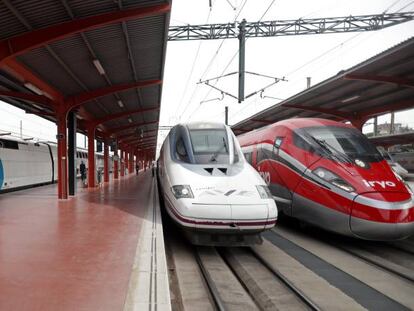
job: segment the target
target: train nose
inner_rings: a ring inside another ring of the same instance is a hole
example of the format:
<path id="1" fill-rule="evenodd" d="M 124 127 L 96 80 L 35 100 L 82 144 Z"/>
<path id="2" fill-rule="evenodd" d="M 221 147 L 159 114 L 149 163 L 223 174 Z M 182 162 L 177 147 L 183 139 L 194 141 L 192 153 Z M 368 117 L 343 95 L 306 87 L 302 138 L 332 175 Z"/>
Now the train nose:
<path id="1" fill-rule="evenodd" d="M 369 197 L 363 194 L 356 197 L 354 200 L 350 217 L 350 228 L 353 234 L 361 238 L 371 240 L 397 240 L 404 239 L 414 234 L 414 203 L 413 198 L 409 197 L 404 200 L 400 200 L 396 201 L 398 194 L 393 194 L 392 201 L 390 193 L 383 194 L 379 193 L 370 193 Z M 400 199 L 404 196 L 401 194 Z"/>
<path id="2" fill-rule="evenodd" d="M 414 234 L 414 222 L 408 223 L 384 223 L 372 221 L 367 220 L 351 216 L 350 223 L 350 228 L 353 234 L 363 239 L 371 240 L 388 241 L 405 239 Z"/>

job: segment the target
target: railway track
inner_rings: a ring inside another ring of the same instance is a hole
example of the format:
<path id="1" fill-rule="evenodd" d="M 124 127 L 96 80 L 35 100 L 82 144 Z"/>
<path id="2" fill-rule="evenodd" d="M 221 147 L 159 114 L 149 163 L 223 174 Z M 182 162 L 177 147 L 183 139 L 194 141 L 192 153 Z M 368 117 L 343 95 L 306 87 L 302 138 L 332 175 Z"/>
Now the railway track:
<path id="1" fill-rule="evenodd" d="M 356 257 L 361 259 L 386 271 L 414 283 L 414 255 L 400 250 L 392 250 L 392 248 L 381 243 L 375 246 L 369 245 L 364 246 L 359 243 L 356 246 L 347 244 L 339 246 L 337 246 Z"/>
<path id="2" fill-rule="evenodd" d="M 414 288 L 413 276 L 414 268 L 414 258 L 411 253 L 394 247 L 391 243 L 362 241 L 342 237 L 317 230 L 303 229 L 288 227 L 282 225 L 275 228 L 264 236 L 273 244 L 280 247 L 310 269 L 328 280 L 346 294 L 368 309 L 381 309 L 388 305 L 387 309 L 414 309 L 414 302 L 412 295 Z"/>
<path id="3" fill-rule="evenodd" d="M 219 249 L 212 247 L 193 247 L 189 245 L 183 246 L 182 241 L 170 240 L 168 248 L 173 253 L 168 257 L 174 259 L 176 268 L 171 279 L 178 283 L 172 286 L 179 289 L 181 304 L 173 304 L 176 310 L 195 310 L 199 309 L 212 310 L 321 310 L 318 306 L 278 271 L 269 265 L 264 259 L 248 248 Z M 189 281 L 188 268 L 194 271 L 198 271 L 197 275 L 190 276 L 195 282 Z M 198 299 L 193 299 L 196 290 Z"/>

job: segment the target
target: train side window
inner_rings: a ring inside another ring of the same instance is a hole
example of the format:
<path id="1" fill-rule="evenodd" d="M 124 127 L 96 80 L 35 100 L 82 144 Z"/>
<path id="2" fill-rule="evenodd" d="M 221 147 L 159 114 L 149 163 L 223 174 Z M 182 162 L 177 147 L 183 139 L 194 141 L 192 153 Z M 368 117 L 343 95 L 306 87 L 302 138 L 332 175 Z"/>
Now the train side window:
<path id="1" fill-rule="evenodd" d="M 281 144 L 282 145 L 284 138 L 285 137 L 276 137 L 274 144 L 275 148 L 280 148 Z"/>
<path id="2" fill-rule="evenodd" d="M 19 149 L 18 146 L 18 142 L 16 141 L 7 140 L 3 139 L 0 139 L 0 148 L 11 149 Z"/>

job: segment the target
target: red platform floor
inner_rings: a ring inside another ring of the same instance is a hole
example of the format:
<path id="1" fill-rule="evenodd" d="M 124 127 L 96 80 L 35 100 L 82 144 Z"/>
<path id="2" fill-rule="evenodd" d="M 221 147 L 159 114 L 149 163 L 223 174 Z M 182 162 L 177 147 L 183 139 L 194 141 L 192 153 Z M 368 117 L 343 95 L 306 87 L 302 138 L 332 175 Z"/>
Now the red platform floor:
<path id="1" fill-rule="evenodd" d="M 152 199 L 149 195 L 153 180 L 149 171 L 138 176 L 130 175 L 95 190 L 81 189 L 77 195 L 66 201 L 57 200 L 56 185 L 39 187 L 17 192 L 0 195 L 0 310 L 122 310 L 128 290 L 128 284 L 143 218 Z"/>

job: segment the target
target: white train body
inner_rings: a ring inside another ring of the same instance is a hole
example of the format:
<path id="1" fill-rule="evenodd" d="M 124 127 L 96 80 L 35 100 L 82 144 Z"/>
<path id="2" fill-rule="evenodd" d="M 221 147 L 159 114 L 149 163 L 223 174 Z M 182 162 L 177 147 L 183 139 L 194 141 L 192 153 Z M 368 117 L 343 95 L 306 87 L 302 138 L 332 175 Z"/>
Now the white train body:
<path id="1" fill-rule="evenodd" d="M 57 181 L 57 147 L 54 143 L 34 142 L 27 142 L 22 140 L 18 140 L 14 138 L 0 138 L 0 193 L 35 186 L 53 183 Z M 79 167 L 82 160 L 85 164 L 87 168 L 88 165 L 87 156 L 87 151 L 78 147 L 76 154 L 76 168 L 77 176 L 80 177 L 80 172 Z M 103 171 L 103 155 L 98 153 L 95 156 L 96 168 Z M 110 158 L 109 165 L 109 170 L 112 171 L 113 163 L 112 157 Z"/>
<path id="2" fill-rule="evenodd" d="M 266 184 L 260 176 L 245 160 L 237 140 L 229 127 L 222 124 L 210 123 L 193 123 L 176 125 L 170 132 L 163 144 L 158 163 L 158 174 L 166 209 L 169 215 L 178 225 L 184 229 L 194 244 L 214 245 L 235 244 L 244 245 L 260 242 L 259 233 L 274 226 L 277 218 L 277 210 L 276 205 L 267 188 Z"/>

